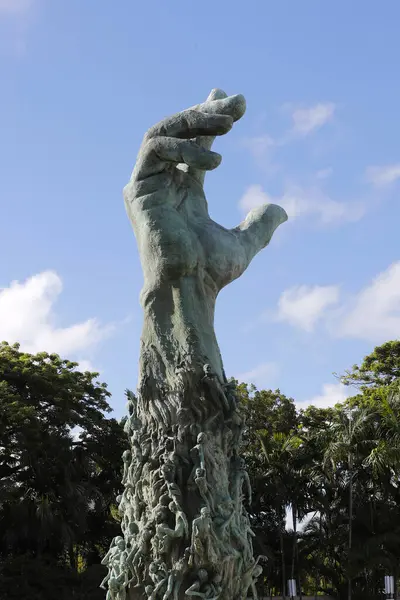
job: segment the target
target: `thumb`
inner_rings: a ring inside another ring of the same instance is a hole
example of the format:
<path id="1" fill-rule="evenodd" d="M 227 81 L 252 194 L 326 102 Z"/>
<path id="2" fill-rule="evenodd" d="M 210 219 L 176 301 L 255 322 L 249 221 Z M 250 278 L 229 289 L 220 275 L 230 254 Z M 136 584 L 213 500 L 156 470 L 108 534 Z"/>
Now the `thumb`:
<path id="1" fill-rule="evenodd" d="M 250 211 L 243 222 L 233 230 L 238 233 L 239 239 L 246 252 L 248 262 L 250 262 L 258 252 L 268 245 L 275 231 L 279 225 L 287 221 L 288 216 L 285 210 L 280 206 L 273 204 L 264 204 Z"/>

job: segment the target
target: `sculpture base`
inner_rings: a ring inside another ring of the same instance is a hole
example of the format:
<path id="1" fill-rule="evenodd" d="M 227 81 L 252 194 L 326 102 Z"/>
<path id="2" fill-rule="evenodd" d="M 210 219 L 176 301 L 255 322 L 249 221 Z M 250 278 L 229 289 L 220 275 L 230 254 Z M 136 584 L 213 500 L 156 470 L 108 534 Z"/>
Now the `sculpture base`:
<path id="1" fill-rule="evenodd" d="M 124 491 L 119 500 L 119 509 L 122 519 L 122 536 L 116 539 L 109 552 L 109 589 L 115 590 L 115 600 L 182 600 L 189 597 L 220 600 L 241 600 L 247 597 L 247 592 L 262 571 L 253 557 L 252 540 L 253 534 L 243 500 L 251 501 L 251 488 L 244 461 L 238 454 L 244 422 L 232 382 L 221 383 L 210 371 L 207 364 L 200 376 L 188 372 L 178 380 L 174 391 L 143 389 L 138 399 L 130 395 L 129 417 L 125 427 L 130 439 L 131 450 L 124 453 Z"/>

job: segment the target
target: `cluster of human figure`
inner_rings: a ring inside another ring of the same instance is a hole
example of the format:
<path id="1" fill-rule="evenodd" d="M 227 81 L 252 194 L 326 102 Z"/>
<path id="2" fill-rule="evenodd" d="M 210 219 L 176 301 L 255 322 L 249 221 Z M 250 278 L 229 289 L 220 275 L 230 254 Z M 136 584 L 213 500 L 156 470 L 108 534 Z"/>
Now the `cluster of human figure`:
<path id="1" fill-rule="evenodd" d="M 130 439 L 130 449 L 123 453 L 123 493 L 117 498 L 121 522 L 122 535 L 115 538 L 101 564 L 108 566 L 108 573 L 100 586 L 108 586 L 107 600 L 126 600 L 129 587 L 138 587 L 148 600 L 178 600 L 185 584 L 185 596 L 214 600 L 225 598 L 227 582 L 242 593 L 250 588 L 256 599 L 255 582 L 262 570 L 253 557 L 252 539 L 254 535 L 243 501 L 251 502 L 251 487 L 244 461 L 237 452 L 244 425 L 235 395 L 233 382 L 220 383 L 206 363 L 200 384 L 204 406 L 196 409 L 202 413 L 200 420 L 191 406 L 177 405 L 173 421 L 166 426 L 164 421 L 150 416 L 145 423 L 139 417 L 136 397 L 131 393 L 128 397 L 128 416 L 124 428 Z"/>

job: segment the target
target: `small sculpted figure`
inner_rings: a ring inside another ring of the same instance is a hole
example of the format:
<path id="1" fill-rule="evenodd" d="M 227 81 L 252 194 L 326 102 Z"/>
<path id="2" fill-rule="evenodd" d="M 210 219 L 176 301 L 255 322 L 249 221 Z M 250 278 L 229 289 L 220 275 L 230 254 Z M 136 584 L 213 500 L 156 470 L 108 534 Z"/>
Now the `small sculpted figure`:
<path id="1" fill-rule="evenodd" d="M 133 487 L 128 483 L 123 491 L 122 495 L 118 496 L 116 500 L 117 500 L 118 504 L 118 511 L 122 519 L 123 527 L 126 523 L 127 519 L 132 517 L 132 511 L 134 495 L 133 491 Z"/>
<path id="2" fill-rule="evenodd" d="M 213 535 L 211 513 L 209 507 L 201 507 L 200 516 L 193 520 L 192 525 L 191 552 L 191 561 L 196 566 L 201 568 L 202 566 L 218 561 L 213 546 L 214 537 Z"/>
<path id="3" fill-rule="evenodd" d="M 220 574 L 216 574 L 218 575 L 215 575 L 212 581 L 212 584 L 214 588 L 214 595 L 213 600 L 217 600 L 220 596 L 223 590 L 222 581 L 222 577 Z"/>
<path id="4" fill-rule="evenodd" d="M 152 441 L 150 435 L 145 435 L 147 436 L 142 436 L 142 440 L 140 444 L 141 449 L 142 453 L 142 459 L 143 461 L 147 461 L 151 457 L 152 445 Z"/>
<path id="5" fill-rule="evenodd" d="M 243 486 L 245 483 L 247 492 L 248 502 L 249 506 L 252 501 L 252 493 L 250 479 L 246 469 L 246 464 L 244 459 L 240 457 L 236 457 L 234 464 L 234 471 L 232 483 L 232 495 L 235 500 L 236 505 L 238 509 L 242 496 L 242 492 Z"/>
<path id="6" fill-rule="evenodd" d="M 153 536 L 153 532 L 149 527 L 141 531 L 136 541 L 136 544 L 133 548 L 128 558 L 128 563 L 130 564 L 133 571 L 138 582 L 141 580 L 141 572 L 142 568 L 146 563 L 146 559 L 150 556 L 151 545 L 150 543 Z"/>
<path id="7" fill-rule="evenodd" d="M 258 596 L 257 592 L 256 585 L 258 579 L 261 575 L 263 570 L 261 566 L 257 565 L 253 571 L 253 579 L 250 586 L 252 590 L 253 600 L 258 600 Z"/>
<path id="8" fill-rule="evenodd" d="M 208 573 L 206 569 L 199 569 L 197 573 L 197 579 L 185 592 L 186 596 L 193 597 L 203 598 L 205 600 L 217 600 L 221 592 L 220 578 L 214 578 L 210 583 Z"/>
<path id="9" fill-rule="evenodd" d="M 239 405 L 239 401 L 236 392 L 236 388 L 237 388 L 235 380 L 231 379 L 224 384 L 223 385 L 224 392 L 228 402 L 229 408 L 229 415 L 231 415 L 237 410 Z"/>
<path id="10" fill-rule="evenodd" d="M 172 500 L 181 507 L 182 493 L 178 485 L 175 481 L 176 473 L 175 466 L 170 460 L 162 465 L 160 469 L 163 478 L 162 483 L 160 490 L 160 494 L 167 492 L 171 500 Z"/>
<path id="11" fill-rule="evenodd" d="M 158 595 L 162 588 L 166 586 L 168 578 L 167 570 L 164 563 L 156 562 L 152 562 L 149 567 L 149 576 L 153 583 L 153 589 L 151 594 L 148 600 L 157 600 Z"/>
<path id="12" fill-rule="evenodd" d="M 127 560 L 128 562 L 128 554 L 124 538 L 118 536 L 115 540 L 115 547 L 111 548 L 104 558 L 102 564 L 108 566 L 108 573 L 99 586 L 105 590 L 105 585 L 109 580 L 113 578 L 121 582 L 122 580 L 120 576 L 125 574 L 128 575 Z"/>
<path id="13" fill-rule="evenodd" d="M 173 536 L 170 535 L 171 530 L 168 526 L 167 520 L 163 520 L 156 524 L 156 533 L 152 540 L 153 554 L 166 557 L 170 554 Z M 160 517 L 161 519 L 161 512 Z"/>
<path id="14" fill-rule="evenodd" d="M 180 486 L 183 484 L 182 475 L 183 464 L 189 465 L 189 462 L 184 455 L 185 447 L 181 444 L 177 443 L 176 437 L 175 439 L 167 439 L 166 449 L 160 458 L 160 460 L 166 463 L 171 463 L 174 465 L 174 469 L 176 476 L 177 481 Z"/>
<path id="15" fill-rule="evenodd" d="M 188 522 L 186 516 L 177 504 L 173 500 L 169 505 L 169 509 L 175 516 L 175 526 L 174 530 L 161 524 L 158 528 L 159 531 L 163 533 L 167 536 L 174 539 L 188 539 L 189 535 L 189 527 Z"/>
<path id="16" fill-rule="evenodd" d="M 133 580 L 129 580 L 127 573 L 123 573 L 117 577 L 111 577 L 108 583 L 108 590 L 106 596 L 106 600 L 126 600 L 126 591 L 127 587 L 131 582 Z"/>
<path id="17" fill-rule="evenodd" d="M 210 441 L 207 433 L 203 431 L 198 434 L 197 439 L 197 444 L 189 451 L 194 465 L 188 482 L 189 484 L 193 481 L 197 467 L 206 471 L 209 467 L 216 473 L 218 472 L 219 466 L 214 456 L 213 450 L 210 446 Z"/>
<path id="18" fill-rule="evenodd" d="M 128 470 L 127 480 L 133 487 L 137 484 L 141 476 L 143 467 L 146 459 L 143 455 L 143 453 L 140 445 L 137 441 L 131 444 L 132 460 Z"/>
<path id="19" fill-rule="evenodd" d="M 112 541 L 110 545 L 110 547 L 108 551 L 104 557 L 101 562 L 102 565 L 107 566 L 112 563 L 114 556 L 118 555 L 120 551 L 118 544 L 122 541 L 124 541 L 123 537 L 121 536 L 116 536 Z"/>
<path id="20" fill-rule="evenodd" d="M 164 595 L 162 600 L 169 600 L 170 598 L 173 600 L 179 600 L 179 593 L 183 580 L 184 576 L 188 569 L 189 561 L 191 554 L 190 548 L 186 548 L 183 557 L 176 561 L 171 570 L 169 575 L 167 589 Z"/>
<path id="21" fill-rule="evenodd" d="M 248 564 L 252 560 L 253 556 L 253 549 L 251 539 L 251 537 L 255 537 L 254 533 L 251 529 L 249 524 L 246 522 L 245 524 L 241 517 L 240 521 L 240 525 L 239 527 L 235 521 L 232 522 L 231 527 L 231 532 L 233 537 L 236 541 L 238 547 L 243 556 L 243 560 L 244 564 Z"/>
<path id="22" fill-rule="evenodd" d="M 230 411 L 230 407 L 229 403 L 222 386 L 216 373 L 212 371 L 211 365 L 205 364 L 203 368 L 204 374 L 202 381 L 206 388 L 213 402 L 214 406 L 222 408 L 223 412 L 227 415 Z"/>
<path id="23" fill-rule="evenodd" d="M 258 564 L 260 559 L 265 557 L 259 555 L 256 560 L 253 559 L 252 565 L 241 575 L 241 579 L 243 587 L 243 598 L 247 598 L 247 592 L 250 587 L 252 591 L 253 600 L 257 600 L 258 598 L 256 587 L 256 582 L 262 573 L 263 570 L 261 566 Z"/>
<path id="24" fill-rule="evenodd" d="M 185 596 L 191 596 L 204 597 L 201 592 L 201 588 L 208 584 L 208 573 L 206 569 L 199 569 L 197 573 L 197 578 L 195 582 L 185 591 Z"/>
<path id="25" fill-rule="evenodd" d="M 206 436 L 205 432 L 200 432 L 197 437 L 197 443 L 191 451 L 191 455 L 197 459 L 198 466 L 202 469 L 206 469 L 205 463 L 205 459 L 204 446 L 206 442 Z"/>
<path id="26" fill-rule="evenodd" d="M 232 445 L 234 449 L 234 454 L 237 455 L 237 452 L 242 440 L 245 424 L 244 418 L 242 412 L 238 406 L 227 421 L 232 431 Z"/>
<path id="27" fill-rule="evenodd" d="M 138 526 L 134 520 L 130 521 L 129 521 L 128 525 L 125 527 L 124 532 L 124 536 L 125 542 L 127 547 L 133 548 L 135 541 L 135 539 L 139 531 L 139 530 Z"/>
<path id="28" fill-rule="evenodd" d="M 141 426 L 141 422 L 138 417 L 137 410 L 137 400 L 133 393 L 129 391 L 127 394 L 128 400 L 127 404 L 128 416 L 124 426 L 124 431 L 128 436 L 133 434 L 133 432 L 139 430 Z"/>
<path id="29" fill-rule="evenodd" d="M 176 366 L 175 371 L 177 386 L 179 389 L 181 395 L 183 396 L 185 391 L 187 392 L 188 389 L 190 389 L 192 380 L 192 370 L 190 367 L 189 361 L 186 359 L 184 359 Z"/>
<path id="30" fill-rule="evenodd" d="M 126 503 L 126 498 L 125 491 L 124 493 L 117 496 L 116 498 L 118 513 L 122 518 L 124 510 Z"/>
<path id="31" fill-rule="evenodd" d="M 235 516 L 235 507 L 233 502 L 229 499 L 227 499 L 218 506 L 216 519 L 215 517 L 214 521 L 214 525 L 217 536 L 222 537 L 224 536 L 231 523 Z"/>
<path id="32" fill-rule="evenodd" d="M 170 499 L 175 502 L 177 506 L 182 507 L 182 493 L 178 485 L 174 482 L 167 482 L 167 488 Z"/>
<path id="33" fill-rule="evenodd" d="M 168 509 L 167 505 L 165 505 L 159 502 L 153 510 L 152 515 L 153 518 L 157 526 L 166 524 L 168 521 Z M 167 495 L 168 503 L 169 501 L 169 496 Z"/>
<path id="34" fill-rule="evenodd" d="M 128 478 L 128 471 L 132 456 L 130 451 L 129 450 L 125 450 L 122 455 L 123 465 L 123 472 L 122 485 L 126 485 Z"/>
<path id="35" fill-rule="evenodd" d="M 213 496 L 211 492 L 211 487 L 206 478 L 206 473 L 205 469 L 197 468 L 195 472 L 195 476 L 194 481 L 197 487 L 202 498 L 213 514 L 215 512 L 215 508 Z"/>
<path id="36" fill-rule="evenodd" d="M 175 454 L 178 458 L 181 463 L 182 461 L 185 465 L 189 465 L 189 461 L 187 455 L 187 441 L 188 435 L 190 431 L 190 424 L 187 420 L 190 416 L 190 414 L 183 414 L 178 411 L 177 416 L 178 422 L 173 428 L 173 449 Z M 184 409 L 180 409 L 181 412 Z"/>
<path id="37" fill-rule="evenodd" d="M 190 409 L 184 407 L 180 407 L 177 412 L 176 419 L 177 417 L 177 427 L 175 431 L 175 435 L 179 436 L 180 442 L 188 435 L 190 431 L 190 427 L 193 421 L 192 415 Z"/>
<path id="38" fill-rule="evenodd" d="M 215 536 L 222 555 L 225 568 L 225 570 L 232 578 L 236 572 L 241 572 L 243 561 L 243 557 L 241 553 L 232 546 L 231 542 L 231 532 L 234 519 L 236 515 L 235 504 L 231 500 L 227 500 L 218 506 L 218 510 L 217 515 L 213 521 Z"/>
<path id="39" fill-rule="evenodd" d="M 247 514 L 242 513 L 240 517 L 240 522 L 242 530 L 246 533 L 251 548 L 252 550 L 252 537 L 253 539 L 257 536 L 256 535 L 251 528 L 251 525 Z"/>
<path id="40" fill-rule="evenodd" d="M 160 471 L 163 478 L 165 482 L 173 482 L 176 476 L 176 470 L 175 465 L 172 461 L 168 460 L 166 460 L 162 465 L 161 463 Z"/>

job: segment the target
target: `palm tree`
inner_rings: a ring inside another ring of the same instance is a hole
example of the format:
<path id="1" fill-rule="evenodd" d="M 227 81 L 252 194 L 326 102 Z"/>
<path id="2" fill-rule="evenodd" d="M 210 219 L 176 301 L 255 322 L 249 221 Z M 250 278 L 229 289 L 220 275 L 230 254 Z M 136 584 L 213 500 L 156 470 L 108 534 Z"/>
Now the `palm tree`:
<path id="1" fill-rule="evenodd" d="M 286 531 L 286 520 L 287 510 L 291 510 L 293 524 L 291 562 L 291 579 L 297 579 L 299 589 L 301 595 L 301 584 L 298 571 L 296 578 L 295 568 L 298 561 L 298 523 L 309 511 L 309 480 L 304 467 L 308 457 L 303 447 L 303 440 L 293 432 L 288 434 L 283 433 L 259 434 L 260 441 L 265 459 L 264 465 L 265 471 L 265 480 L 271 491 L 271 496 L 280 525 L 281 571 L 282 581 L 282 592 L 285 598 L 286 578 L 286 564 L 284 552 L 284 538 Z"/>
<path id="2" fill-rule="evenodd" d="M 348 581 L 348 589 L 347 598 L 351 600 L 352 596 L 351 557 L 353 538 L 353 484 L 355 472 L 355 460 L 359 461 L 360 453 L 361 449 L 371 442 L 366 435 L 366 429 L 369 425 L 371 420 L 372 414 L 370 410 L 357 408 L 351 409 L 345 407 L 337 412 L 337 420 L 332 424 L 330 432 L 330 438 L 324 454 L 324 464 L 336 479 L 342 478 L 347 486 L 348 490 L 348 557 L 347 561 Z"/>

